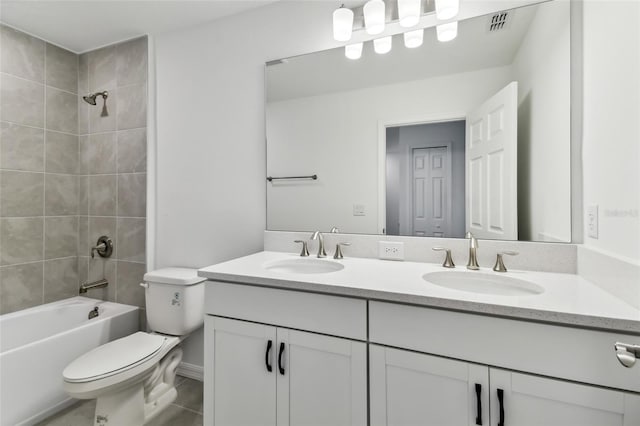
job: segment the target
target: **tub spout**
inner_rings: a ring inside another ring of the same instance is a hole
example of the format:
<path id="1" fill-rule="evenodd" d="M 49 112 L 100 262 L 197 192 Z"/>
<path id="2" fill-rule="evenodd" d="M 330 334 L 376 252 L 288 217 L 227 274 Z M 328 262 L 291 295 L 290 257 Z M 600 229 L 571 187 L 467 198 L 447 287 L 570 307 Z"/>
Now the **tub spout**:
<path id="1" fill-rule="evenodd" d="M 84 283 L 80 286 L 79 293 L 81 294 L 86 293 L 89 289 L 100 288 L 106 287 L 108 285 L 108 281 L 105 279 L 101 279 L 103 280 L 100 280 L 88 283 Z"/>

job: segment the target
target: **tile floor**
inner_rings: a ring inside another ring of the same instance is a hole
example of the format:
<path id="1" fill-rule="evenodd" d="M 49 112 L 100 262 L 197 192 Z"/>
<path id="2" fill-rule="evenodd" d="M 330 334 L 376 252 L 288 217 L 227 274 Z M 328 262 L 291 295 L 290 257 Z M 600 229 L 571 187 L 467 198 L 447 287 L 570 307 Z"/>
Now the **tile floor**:
<path id="1" fill-rule="evenodd" d="M 176 400 L 155 419 L 148 426 L 203 426 L 202 412 L 203 404 L 203 387 L 201 382 L 191 379 L 182 377 L 178 377 L 176 382 L 178 394 Z M 95 400 L 85 400 L 77 403 L 60 412 L 38 424 L 37 426 L 92 426 L 95 409 Z"/>

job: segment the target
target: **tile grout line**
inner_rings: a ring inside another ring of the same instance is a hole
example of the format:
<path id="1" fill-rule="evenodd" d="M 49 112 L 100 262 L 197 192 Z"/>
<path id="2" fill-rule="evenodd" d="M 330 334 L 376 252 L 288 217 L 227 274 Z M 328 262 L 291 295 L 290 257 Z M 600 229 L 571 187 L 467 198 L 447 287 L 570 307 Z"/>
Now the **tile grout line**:
<path id="1" fill-rule="evenodd" d="M 43 124 L 44 128 L 43 143 L 43 177 L 42 175 L 43 183 L 43 202 L 42 211 L 43 217 L 42 256 L 43 261 L 42 270 L 42 298 L 41 303 L 44 304 L 45 296 L 45 269 L 44 260 L 46 256 L 46 201 L 47 197 L 46 188 L 46 176 L 45 174 L 47 169 L 46 164 L 46 157 L 47 149 L 46 151 L 47 141 L 47 109 L 46 105 L 47 91 L 47 87 L 44 83 L 43 88 Z M 47 45 L 45 42 L 44 49 L 44 68 L 43 79 L 45 84 L 47 79 L 47 53 L 46 55 Z"/>

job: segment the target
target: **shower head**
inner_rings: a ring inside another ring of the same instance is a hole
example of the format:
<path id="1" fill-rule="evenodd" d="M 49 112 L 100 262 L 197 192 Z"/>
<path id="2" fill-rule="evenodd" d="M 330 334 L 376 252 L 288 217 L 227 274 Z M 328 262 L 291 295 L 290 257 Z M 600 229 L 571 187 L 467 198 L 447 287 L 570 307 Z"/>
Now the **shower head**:
<path id="1" fill-rule="evenodd" d="M 102 91 L 104 92 L 97 92 L 89 95 L 83 96 L 83 100 L 91 105 L 96 105 L 96 100 L 97 96 L 102 96 L 105 101 L 108 96 L 108 92 L 106 91 Z"/>

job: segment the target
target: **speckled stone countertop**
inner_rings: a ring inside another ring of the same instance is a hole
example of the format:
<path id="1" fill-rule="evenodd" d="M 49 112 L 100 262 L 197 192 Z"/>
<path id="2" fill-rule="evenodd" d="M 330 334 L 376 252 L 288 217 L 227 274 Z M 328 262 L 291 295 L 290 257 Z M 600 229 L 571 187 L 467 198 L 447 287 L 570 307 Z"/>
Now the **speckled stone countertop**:
<path id="1" fill-rule="evenodd" d="M 270 270 L 264 267 L 285 260 L 297 261 L 301 259 L 297 254 L 264 251 L 201 269 L 198 274 L 211 280 L 343 296 L 415 305 L 550 323 L 561 325 L 583 327 L 640 335 L 640 311 L 579 276 L 571 274 L 510 270 L 506 273 L 497 273 L 484 268 L 480 271 L 467 271 L 462 265 L 451 271 L 464 272 L 470 274 L 490 274 L 520 279 L 541 286 L 544 290 L 541 294 L 513 295 L 508 296 L 464 291 L 438 286 L 426 281 L 422 278 L 426 273 L 450 271 L 436 264 L 412 262 L 383 261 L 375 259 L 347 258 L 340 260 L 326 259 L 344 265 L 344 269 L 327 273 L 305 274 Z"/>

